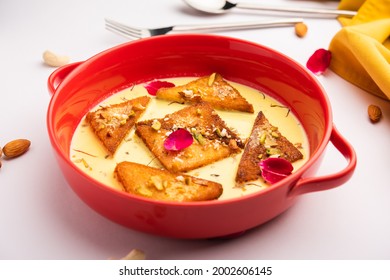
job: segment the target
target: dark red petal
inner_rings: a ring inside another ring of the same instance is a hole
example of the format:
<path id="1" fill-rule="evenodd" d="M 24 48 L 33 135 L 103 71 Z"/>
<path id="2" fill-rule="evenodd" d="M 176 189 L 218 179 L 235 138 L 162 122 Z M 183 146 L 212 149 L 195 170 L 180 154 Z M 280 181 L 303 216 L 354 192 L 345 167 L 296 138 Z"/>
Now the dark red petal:
<path id="1" fill-rule="evenodd" d="M 270 183 L 272 184 L 277 182 L 287 177 L 289 175 L 284 174 L 276 173 L 266 170 L 262 170 L 262 176 L 265 181 Z"/>
<path id="2" fill-rule="evenodd" d="M 193 143 L 193 138 L 191 133 L 184 129 L 178 129 L 170 134 L 166 139 L 164 142 L 164 146 L 166 150 L 171 150 L 176 151 L 181 150 L 188 147 L 189 146 Z"/>
<path id="3" fill-rule="evenodd" d="M 275 158 L 271 157 L 261 161 L 259 164 L 262 169 L 265 169 L 274 172 L 282 174 L 289 174 L 293 171 L 293 167 L 291 163 L 287 160 L 282 158 Z"/>
<path id="4" fill-rule="evenodd" d="M 308 60 L 306 64 L 306 67 L 312 72 L 317 75 L 321 75 L 329 66 L 331 61 L 332 56 L 330 51 L 323 49 L 317 49 L 313 54 Z"/>
<path id="5" fill-rule="evenodd" d="M 292 170 L 293 172 L 293 167 L 291 163 L 287 160 L 282 158 L 273 158 L 271 157 L 266 159 L 259 162 L 259 166 L 261 170 L 263 179 L 272 184 L 273 183 L 277 182 L 291 174 Z"/>
<path id="6" fill-rule="evenodd" d="M 170 82 L 164 81 L 155 80 L 157 81 L 155 81 L 149 82 L 149 83 L 145 85 L 145 87 L 149 94 L 155 96 L 158 89 L 162 88 L 166 88 L 173 87 L 176 85 Z"/>

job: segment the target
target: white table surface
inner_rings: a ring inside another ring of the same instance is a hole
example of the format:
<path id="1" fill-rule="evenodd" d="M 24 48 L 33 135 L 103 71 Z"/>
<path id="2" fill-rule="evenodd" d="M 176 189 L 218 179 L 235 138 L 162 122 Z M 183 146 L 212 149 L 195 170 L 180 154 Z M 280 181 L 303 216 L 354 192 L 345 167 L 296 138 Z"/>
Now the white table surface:
<path id="1" fill-rule="evenodd" d="M 3 165 L 0 171 L 0 259 L 97 259 L 120 258 L 134 248 L 142 249 L 150 259 L 390 259 L 390 185 L 389 181 L 390 161 L 390 103 L 369 94 L 345 81 L 330 70 L 318 78 L 326 90 L 332 105 L 334 123 L 355 148 L 358 158 L 358 163 L 354 176 L 344 185 L 331 190 L 302 195 L 296 204 L 285 213 L 272 221 L 248 232 L 240 238 L 229 240 L 178 240 L 159 237 L 132 230 L 113 223 L 92 210 L 78 198 L 65 181 L 57 165 L 49 141 L 46 129 L 46 112 L 50 97 L 46 87 L 47 79 L 54 69 L 43 64 L 41 56 L 46 49 L 70 56 L 72 61 L 83 61 L 97 53 L 127 40 L 104 30 L 104 18 L 108 17 L 126 23 L 141 26 L 155 26 L 179 23 L 216 22 L 254 19 L 271 17 L 259 13 L 238 11 L 222 16 L 204 15 L 192 12 L 181 0 L 144 0 L 140 1 L 120 0 L 33 0 L 1 0 L 0 5 L 0 79 L 1 83 L 0 116 L 0 146 L 16 138 L 28 138 L 32 143 L 30 150 L 24 156 L 11 160 L 2 160 Z M 335 19 L 306 19 L 309 31 L 305 39 L 298 38 L 291 27 L 256 30 L 222 32 L 217 33 L 253 41 L 273 48 L 284 53 L 304 65 L 311 54 L 318 48 L 327 48 L 333 35 L 341 28 Z M 318 174 L 327 174 L 335 172 L 346 166 L 345 160 L 330 144 Z M 296 6 L 336 7 L 338 2 L 282 0 L 271 3 L 285 3 Z M 368 120 L 366 111 L 369 104 L 377 104 L 382 108 L 384 116 L 380 123 L 373 124 Z"/>

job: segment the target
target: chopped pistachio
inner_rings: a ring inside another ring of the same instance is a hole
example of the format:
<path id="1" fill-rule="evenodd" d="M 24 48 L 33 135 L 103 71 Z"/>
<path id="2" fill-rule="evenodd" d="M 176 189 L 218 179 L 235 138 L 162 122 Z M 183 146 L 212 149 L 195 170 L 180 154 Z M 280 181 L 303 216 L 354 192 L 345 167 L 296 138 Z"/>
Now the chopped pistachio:
<path id="1" fill-rule="evenodd" d="M 193 134 L 194 138 L 197 140 L 200 145 L 204 145 L 205 143 L 205 139 L 201 133 L 196 132 L 194 133 Z"/>
<path id="2" fill-rule="evenodd" d="M 264 144 L 266 139 L 266 133 L 264 130 L 260 136 L 259 140 L 261 144 Z"/>
<path id="3" fill-rule="evenodd" d="M 268 148 L 266 151 L 267 154 L 270 155 L 276 155 L 280 154 L 280 150 L 276 148 Z"/>
<path id="4" fill-rule="evenodd" d="M 276 132 L 274 131 L 271 133 L 272 137 L 277 138 L 279 137 L 279 134 Z"/>
<path id="5" fill-rule="evenodd" d="M 221 130 L 218 128 L 217 127 L 215 131 L 219 137 L 225 137 L 227 136 L 227 132 L 225 128 L 224 128 Z"/>
<path id="6" fill-rule="evenodd" d="M 274 147 L 278 145 L 276 140 L 274 139 L 276 138 L 267 138 L 264 144 L 265 147 L 268 148 Z"/>

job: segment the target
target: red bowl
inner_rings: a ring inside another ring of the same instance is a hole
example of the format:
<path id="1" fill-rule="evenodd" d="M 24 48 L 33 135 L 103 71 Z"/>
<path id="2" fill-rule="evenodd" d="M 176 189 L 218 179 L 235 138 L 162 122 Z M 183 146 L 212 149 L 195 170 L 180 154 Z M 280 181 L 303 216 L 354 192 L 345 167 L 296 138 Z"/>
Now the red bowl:
<path id="1" fill-rule="evenodd" d="M 229 37 L 209 35 L 165 35 L 130 42 L 102 52 L 83 62 L 73 63 L 57 69 L 50 76 L 48 80 L 49 91 L 52 95 L 47 114 L 47 124 L 49 137 L 60 168 L 69 184 L 81 199 L 93 209 L 109 219 L 125 226 L 141 231 L 163 236 L 179 238 L 208 238 L 232 235 L 260 225 L 279 215 L 290 207 L 301 194 L 334 188 L 346 182 L 353 174 L 356 164 L 356 156 L 354 150 L 335 128 L 332 122 L 331 106 L 324 90 L 313 75 L 298 63 L 278 52 L 255 43 Z M 132 85 L 152 80 L 171 77 L 206 75 L 213 72 L 219 72 L 227 79 L 258 89 L 277 99 L 289 107 L 301 122 L 307 134 L 310 146 L 310 157 L 306 163 L 293 174 L 262 191 L 234 199 L 186 203 L 156 201 L 115 190 L 93 179 L 80 170 L 70 159 L 70 145 L 75 128 L 84 115 L 94 106 L 111 94 Z M 346 167 L 337 173 L 319 177 L 315 175 L 329 142 L 331 142 L 346 159 Z"/>

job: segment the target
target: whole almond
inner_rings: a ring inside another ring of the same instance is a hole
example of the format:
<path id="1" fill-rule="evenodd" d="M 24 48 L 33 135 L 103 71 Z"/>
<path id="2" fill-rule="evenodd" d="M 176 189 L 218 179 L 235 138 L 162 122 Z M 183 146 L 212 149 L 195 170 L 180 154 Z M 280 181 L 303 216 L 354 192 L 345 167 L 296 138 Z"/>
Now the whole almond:
<path id="1" fill-rule="evenodd" d="M 298 22 L 300 23 L 295 24 L 295 32 L 297 36 L 302 38 L 303 37 L 307 34 L 308 28 L 306 24 L 302 22 Z"/>
<path id="2" fill-rule="evenodd" d="M 4 154 L 7 158 L 14 158 L 19 156 L 25 153 L 29 148 L 31 144 L 31 143 L 29 140 L 25 139 L 17 139 L 7 143 L 3 148 L 2 150 Z"/>
<path id="3" fill-rule="evenodd" d="M 371 122 L 375 123 L 379 121 L 380 120 L 382 116 L 382 112 L 380 108 L 376 105 L 371 105 L 373 104 L 369 105 L 367 110 L 369 118 L 371 121 Z"/>

